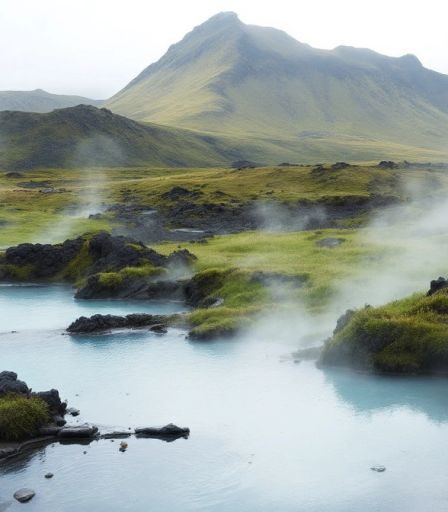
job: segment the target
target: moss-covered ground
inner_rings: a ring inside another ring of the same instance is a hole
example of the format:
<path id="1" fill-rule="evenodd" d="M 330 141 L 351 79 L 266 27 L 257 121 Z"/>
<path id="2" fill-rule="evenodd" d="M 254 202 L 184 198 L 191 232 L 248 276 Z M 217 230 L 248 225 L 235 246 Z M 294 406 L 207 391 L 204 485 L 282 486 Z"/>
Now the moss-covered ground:
<path id="1" fill-rule="evenodd" d="M 381 307 L 369 307 L 356 311 L 351 318 L 327 343 L 321 360 L 326 364 L 347 366 L 392 373 L 448 373 L 448 289 L 443 289 L 430 296 L 416 294 L 404 299 L 393 302 Z"/>

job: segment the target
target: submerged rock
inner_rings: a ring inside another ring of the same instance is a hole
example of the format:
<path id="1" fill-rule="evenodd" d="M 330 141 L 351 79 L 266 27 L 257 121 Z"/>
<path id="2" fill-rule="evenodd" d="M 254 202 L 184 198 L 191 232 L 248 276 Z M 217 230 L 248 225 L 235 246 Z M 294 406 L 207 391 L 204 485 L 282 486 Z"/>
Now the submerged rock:
<path id="1" fill-rule="evenodd" d="M 384 472 L 386 471 L 386 467 L 381 465 L 376 465 L 369 468 L 373 471 L 378 472 Z"/>
<path id="2" fill-rule="evenodd" d="M 35 491 L 31 489 L 25 488 L 21 488 L 23 489 L 20 489 L 14 493 L 14 498 L 21 503 L 24 503 L 30 501 L 35 495 Z"/>

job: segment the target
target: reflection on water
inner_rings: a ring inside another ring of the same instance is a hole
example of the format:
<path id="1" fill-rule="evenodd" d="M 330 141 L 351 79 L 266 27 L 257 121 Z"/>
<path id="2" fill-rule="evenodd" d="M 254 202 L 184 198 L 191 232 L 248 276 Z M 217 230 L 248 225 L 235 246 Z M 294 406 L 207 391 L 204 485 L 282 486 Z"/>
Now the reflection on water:
<path id="1" fill-rule="evenodd" d="M 280 357 L 295 348 L 278 342 L 255 339 L 193 343 L 185 339 L 184 331 L 172 328 L 164 337 L 147 331 L 127 331 L 101 336 L 60 336 L 67 317 L 75 318 L 81 306 L 88 315 L 112 307 L 129 313 L 134 305 L 103 302 L 76 304 L 67 288 L 45 288 L 33 290 L 15 288 L 11 295 L 0 292 L 0 309 L 7 308 L 9 325 L 26 322 L 17 333 L 2 332 L 1 368 L 14 370 L 35 389 L 59 388 L 63 397 L 82 412 L 73 422 L 93 421 L 101 428 L 123 429 L 174 422 L 191 428 L 190 438 L 167 443 L 154 439 L 130 438 L 127 452 L 118 452 L 119 443 L 103 440 L 84 446 L 55 444 L 29 452 L 0 466 L 0 509 L 20 486 L 36 489 L 36 497 L 25 506 L 31 511 L 142 511 L 285 512 L 347 512 L 446 511 L 448 502 L 444 475 L 448 462 L 448 436 L 446 380 L 425 378 L 411 379 L 383 378 L 338 371 L 320 371 L 310 361 L 296 365 Z M 51 327 L 43 328 L 30 311 L 34 304 L 52 314 Z M 150 313 L 173 305 L 140 304 Z M 382 474 L 371 472 L 371 465 L 384 464 L 388 470 Z M 13 502 L 7 510 L 19 510 L 23 505 Z M 43 476 L 50 471 L 56 475 L 49 481 Z"/>
<path id="2" fill-rule="evenodd" d="M 416 412 L 422 412 L 431 420 L 437 422 L 448 422 L 448 383 L 445 377 L 411 377 L 389 376 L 375 376 L 336 369 L 324 370 L 327 381 L 331 383 L 340 399 L 351 406 L 358 413 L 368 414 L 383 410 L 392 410 L 398 408 L 407 408 Z"/>

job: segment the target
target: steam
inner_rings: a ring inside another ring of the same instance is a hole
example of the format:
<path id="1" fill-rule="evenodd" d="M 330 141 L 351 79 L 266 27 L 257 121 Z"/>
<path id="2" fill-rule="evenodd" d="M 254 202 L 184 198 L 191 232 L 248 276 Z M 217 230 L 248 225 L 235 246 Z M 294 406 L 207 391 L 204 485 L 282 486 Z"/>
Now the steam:
<path id="1" fill-rule="evenodd" d="M 295 208 L 272 202 L 258 202 L 255 207 L 253 214 L 256 220 L 256 223 L 260 230 L 273 232 L 296 231 L 300 231 L 322 225 L 326 220 L 326 213 L 324 208 L 316 206 L 307 207 L 299 205 Z"/>
<path id="2" fill-rule="evenodd" d="M 269 283 L 268 289 L 275 309 L 261 314 L 257 320 L 256 325 L 249 333 L 250 337 L 279 340 L 291 345 L 304 347 L 319 344 L 331 334 L 340 315 L 350 308 L 359 308 L 369 304 L 374 306 L 383 304 L 429 288 L 429 282 L 440 275 L 445 276 L 448 272 L 448 199 L 437 191 L 437 176 L 431 176 L 429 180 L 423 183 L 407 180 L 402 191 L 407 202 L 398 206 L 388 208 L 374 215 L 367 227 L 360 229 L 356 243 L 369 249 L 369 256 L 360 259 L 348 275 L 335 285 L 331 299 L 320 314 L 311 314 L 298 298 L 298 293 L 287 289 L 281 281 Z M 283 211 L 263 207 L 260 211 L 262 216 L 275 221 L 273 226 L 282 228 L 303 225 L 303 218 L 289 220 L 283 216 Z M 334 251 L 334 258 L 338 257 L 337 249 L 324 248 L 321 250 Z"/>
<path id="3" fill-rule="evenodd" d="M 68 206 L 60 212 L 61 220 L 55 225 L 47 226 L 38 236 L 36 241 L 48 243 L 60 242 L 71 236 L 77 231 L 76 227 L 81 221 L 85 221 L 92 215 L 104 212 L 106 208 L 105 203 L 106 177 L 100 165 L 115 165 L 125 163 L 126 159 L 121 147 L 110 138 L 101 135 L 88 138 L 80 142 L 76 147 L 69 168 L 81 169 L 82 175 L 77 194 L 78 204 Z"/>

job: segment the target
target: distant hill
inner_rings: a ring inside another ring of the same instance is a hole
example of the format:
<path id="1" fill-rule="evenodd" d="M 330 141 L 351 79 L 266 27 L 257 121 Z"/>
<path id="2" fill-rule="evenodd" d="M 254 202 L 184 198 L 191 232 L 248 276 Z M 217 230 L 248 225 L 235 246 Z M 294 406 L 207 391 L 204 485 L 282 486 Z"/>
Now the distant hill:
<path id="1" fill-rule="evenodd" d="M 99 106 L 104 102 L 101 100 L 94 100 L 79 96 L 64 95 L 52 94 L 40 89 L 30 91 L 0 91 L 0 111 L 10 110 L 43 113 L 49 112 L 55 109 L 75 106 L 81 104 Z"/>
<path id="2" fill-rule="evenodd" d="M 147 121 L 239 137 L 252 147 L 256 139 L 262 157 L 277 160 L 281 146 L 296 155 L 300 161 L 324 158 L 366 158 L 383 156 L 430 155 L 435 159 L 448 156 L 448 76 L 424 68 L 415 56 L 408 55 L 398 58 L 387 57 L 370 50 L 342 46 L 330 51 L 315 49 L 294 39 L 282 31 L 271 28 L 246 25 L 233 13 L 220 13 L 197 27 L 169 49 L 161 59 L 144 70 L 122 90 L 105 103 L 109 109 L 140 121 Z M 260 161 L 260 154 L 245 155 Z"/>
<path id="3" fill-rule="evenodd" d="M 108 110 L 85 105 L 80 105 L 75 107 L 54 110 L 50 113 L 35 113 L 8 111 L 0 112 L 0 169 L 23 170 L 37 168 L 63 168 L 93 166 L 119 166 L 138 165 L 183 167 L 225 165 L 242 157 L 241 151 L 234 148 L 230 141 L 185 130 L 164 127 L 152 124 L 144 125 L 113 113 Z"/>

